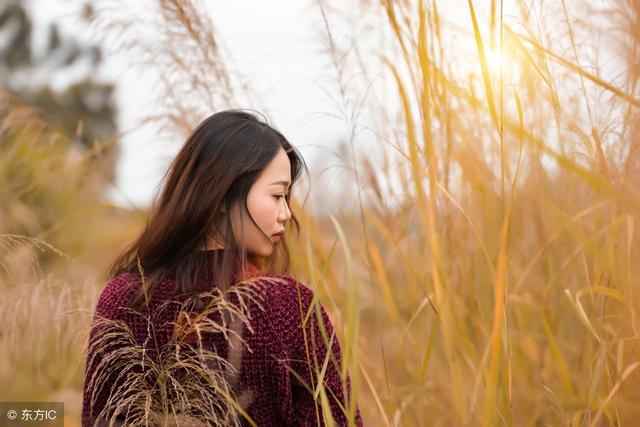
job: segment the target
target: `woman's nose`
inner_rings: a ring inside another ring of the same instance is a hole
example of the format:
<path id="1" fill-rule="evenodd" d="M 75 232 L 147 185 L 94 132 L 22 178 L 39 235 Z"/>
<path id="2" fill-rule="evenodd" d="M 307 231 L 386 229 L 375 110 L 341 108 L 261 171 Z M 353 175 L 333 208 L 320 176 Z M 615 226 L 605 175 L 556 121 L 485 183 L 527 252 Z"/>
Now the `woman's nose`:
<path id="1" fill-rule="evenodd" d="M 278 219 L 282 222 L 284 222 L 290 219 L 291 217 L 291 212 L 287 203 L 286 199 L 282 199 L 286 201 L 284 201 L 284 208 L 279 210 L 279 215 Z"/>

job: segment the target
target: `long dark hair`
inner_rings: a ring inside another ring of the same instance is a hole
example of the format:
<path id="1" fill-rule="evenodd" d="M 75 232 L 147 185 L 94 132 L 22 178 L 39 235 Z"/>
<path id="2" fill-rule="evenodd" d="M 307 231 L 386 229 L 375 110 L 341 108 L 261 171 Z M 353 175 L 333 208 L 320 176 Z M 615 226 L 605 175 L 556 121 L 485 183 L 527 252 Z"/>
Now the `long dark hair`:
<path id="1" fill-rule="evenodd" d="M 254 115 L 242 110 L 226 110 L 214 114 L 203 121 L 190 135 L 165 174 L 150 210 L 146 225 L 139 237 L 114 260 L 107 272 L 109 280 L 125 271 L 145 280 L 140 290 L 130 305 L 137 308 L 171 272 L 175 273 L 177 290 L 189 294 L 195 294 L 196 280 L 203 268 L 208 268 L 205 257 L 198 257 L 198 248 L 206 243 L 207 235 L 214 226 L 215 215 L 224 203 L 226 213 L 226 234 L 221 265 L 215 273 L 217 288 L 224 290 L 231 286 L 234 273 L 239 265 L 243 268 L 248 260 L 260 269 L 288 275 L 290 259 L 286 239 L 282 240 L 269 257 L 248 254 L 245 248 L 239 248 L 233 238 L 230 212 L 233 202 L 239 200 L 240 215 L 246 212 L 257 227 L 247 207 L 248 192 L 261 173 L 274 158 L 281 147 L 286 151 L 291 167 L 291 188 L 285 199 L 289 205 L 291 191 L 303 168 L 309 173 L 303 158 L 281 133 Z M 292 210 L 291 219 L 299 236 L 299 223 Z"/>

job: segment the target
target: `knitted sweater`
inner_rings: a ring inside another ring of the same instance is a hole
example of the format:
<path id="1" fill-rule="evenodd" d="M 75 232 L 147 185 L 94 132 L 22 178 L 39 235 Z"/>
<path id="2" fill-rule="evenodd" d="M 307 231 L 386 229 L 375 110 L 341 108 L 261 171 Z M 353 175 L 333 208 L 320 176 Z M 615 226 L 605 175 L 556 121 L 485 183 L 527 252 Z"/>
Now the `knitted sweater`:
<path id="1" fill-rule="evenodd" d="M 315 397 L 309 389 L 316 389 L 319 378 L 323 378 L 324 390 L 337 426 L 346 426 L 351 386 L 348 372 L 341 380 L 341 349 L 332 325 L 324 308 L 317 302 L 318 308 L 311 307 L 310 315 L 305 319 L 314 298 L 313 290 L 289 276 L 261 272 L 249 262 L 246 267 L 249 277 L 264 277 L 249 285 L 259 298 L 257 303 L 249 302 L 246 308 L 250 324 L 241 328 L 241 336 L 244 343 L 232 391 L 234 396 L 241 396 L 240 405 L 257 426 L 310 426 L 325 425 L 320 396 Z M 180 310 L 187 297 L 175 291 L 175 276 L 171 276 L 159 284 L 148 303 L 148 317 L 141 316 L 124 307 L 140 286 L 129 273 L 122 273 L 110 281 L 101 293 L 95 310 L 94 319 L 103 318 L 123 322 L 130 330 L 136 344 L 143 348 L 142 357 L 150 357 L 157 361 L 164 346 L 173 338 Z M 120 369 L 111 371 L 101 364 L 118 346 L 105 347 L 95 346 L 101 330 L 93 322 L 89 338 L 83 393 L 82 427 L 109 424 L 103 421 L 96 422 L 96 417 L 104 407 L 109 395 L 127 380 Z M 228 336 L 222 333 L 206 333 L 201 335 L 202 345 L 227 359 L 232 359 Z M 207 264 L 219 262 L 222 249 L 197 252 Z M 215 279 L 208 272 L 199 281 L 198 287 L 205 291 L 215 289 Z M 131 371 L 144 372 L 146 368 L 134 357 L 129 360 L 136 367 Z M 240 306 L 240 297 L 230 292 L 229 301 Z M 356 406 L 355 425 L 363 426 L 359 410 Z M 241 426 L 253 425 L 243 416 L 238 416 Z M 99 376 L 104 381 L 96 382 L 91 380 Z M 233 279 L 242 278 L 237 271 Z M 321 314 L 322 322 L 318 321 L 317 313 Z M 210 317 L 220 320 L 215 313 Z M 333 353 L 327 357 L 329 348 Z"/>

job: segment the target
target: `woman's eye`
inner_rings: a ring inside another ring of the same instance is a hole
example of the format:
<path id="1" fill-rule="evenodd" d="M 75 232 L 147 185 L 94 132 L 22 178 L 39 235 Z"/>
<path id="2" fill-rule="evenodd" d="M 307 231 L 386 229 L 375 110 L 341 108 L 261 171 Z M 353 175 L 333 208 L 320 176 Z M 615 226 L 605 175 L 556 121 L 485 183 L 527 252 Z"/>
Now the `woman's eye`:
<path id="1" fill-rule="evenodd" d="M 284 195 L 275 195 L 274 197 L 277 199 L 284 198 Z"/>

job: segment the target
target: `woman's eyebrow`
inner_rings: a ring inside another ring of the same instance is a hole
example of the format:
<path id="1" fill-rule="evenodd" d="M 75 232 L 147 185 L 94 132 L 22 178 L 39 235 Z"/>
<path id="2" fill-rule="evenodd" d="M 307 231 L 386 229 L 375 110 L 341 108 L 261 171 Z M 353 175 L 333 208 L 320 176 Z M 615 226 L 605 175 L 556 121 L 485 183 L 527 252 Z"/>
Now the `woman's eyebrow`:
<path id="1" fill-rule="evenodd" d="M 289 181 L 277 181 L 270 184 L 271 185 L 285 185 L 285 187 L 287 187 L 291 184 L 290 183 Z"/>

